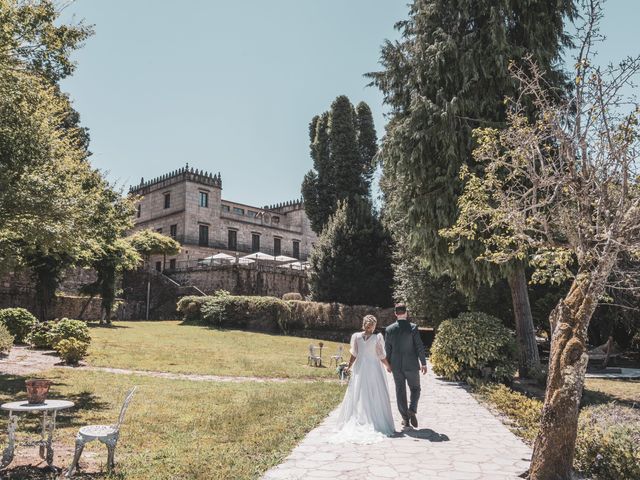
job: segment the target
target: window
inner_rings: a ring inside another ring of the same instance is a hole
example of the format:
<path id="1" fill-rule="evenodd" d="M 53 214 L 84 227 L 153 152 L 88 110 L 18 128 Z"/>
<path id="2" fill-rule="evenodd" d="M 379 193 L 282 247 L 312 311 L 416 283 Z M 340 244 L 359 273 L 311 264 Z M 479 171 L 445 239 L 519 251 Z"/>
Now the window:
<path id="1" fill-rule="evenodd" d="M 293 243 L 293 257 L 297 259 L 301 258 L 300 257 L 300 242 L 296 240 L 294 240 Z"/>
<path id="2" fill-rule="evenodd" d="M 237 231 L 233 230 L 229 230 L 228 233 L 228 249 L 231 250 L 237 250 Z"/>
<path id="3" fill-rule="evenodd" d="M 202 246 L 208 246 L 209 238 L 209 227 L 206 225 L 199 225 L 199 245 Z"/>
<path id="4" fill-rule="evenodd" d="M 281 239 L 279 238 L 274 238 L 274 256 L 278 256 L 281 255 Z"/>
<path id="5" fill-rule="evenodd" d="M 161 228 L 156 228 L 155 232 L 156 230 L 156 232 L 161 234 L 163 231 L 163 229 Z"/>
<path id="6" fill-rule="evenodd" d="M 170 270 L 175 270 L 176 268 L 176 259 L 170 259 L 169 264 L 170 264 L 169 266 Z"/>
<path id="7" fill-rule="evenodd" d="M 171 238 L 175 239 L 177 235 L 177 224 L 175 224 L 170 226 L 170 234 Z"/>
<path id="8" fill-rule="evenodd" d="M 137 207 L 137 217 L 140 218 L 141 216 L 141 204 L 138 204 Z"/>
<path id="9" fill-rule="evenodd" d="M 156 261 L 155 266 L 156 271 L 161 272 L 162 270 L 162 262 L 160 261 Z"/>
<path id="10" fill-rule="evenodd" d="M 200 206 L 201 207 L 208 207 L 208 193 L 206 192 L 201 192 L 203 191 L 199 192 Z"/>
<path id="11" fill-rule="evenodd" d="M 230 208 L 229 205 L 224 205 L 223 203 L 222 208 L 222 212 L 228 212 L 226 213 L 230 212 Z"/>
<path id="12" fill-rule="evenodd" d="M 239 215 L 244 215 L 244 209 L 236 207 L 233 208 L 233 213 Z"/>
<path id="13" fill-rule="evenodd" d="M 164 196 L 164 208 L 166 209 L 170 208 L 171 200 L 171 194 L 169 193 L 165 193 Z"/>
<path id="14" fill-rule="evenodd" d="M 279 224 L 279 217 L 277 216 L 273 216 L 272 219 L 272 223 L 277 224 Z"/>
<path id="15" fill-rule="evenodd" d="M 252 236 L 252 252 L 258 252 L 260 249 L 260 235 L 258 234 L 253 233 Z"/>
<path id="16" fill-rule="evenodd" d="M 254 218 L 257 216 L 257 212 L 255 211 L 248 210 L 247 212 L 247 216 Z"/>

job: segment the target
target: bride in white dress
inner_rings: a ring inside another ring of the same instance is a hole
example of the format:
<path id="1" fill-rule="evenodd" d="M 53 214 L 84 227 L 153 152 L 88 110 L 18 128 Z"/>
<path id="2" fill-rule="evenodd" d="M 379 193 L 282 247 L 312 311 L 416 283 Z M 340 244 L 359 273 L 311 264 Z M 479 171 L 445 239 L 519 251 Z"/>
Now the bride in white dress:
<path id="1" fill-rule="evenodd" d="M 366 315 L 363 320 L 363 331 L 354 333 L 351 338 L 350 345 L 351 356 L 348 369 L 351 370 L 351 378 L 344 398 L 338 412 L 338 429 L 333 437 L 333 441 L 365 444 L 377 442 L 395 433 L 386 376 L 383 365 L 390 371 L 390 366 L 386 358 L 383 338 L 381 334 L 373 335 L 377 321 L 373 315 Z"/>

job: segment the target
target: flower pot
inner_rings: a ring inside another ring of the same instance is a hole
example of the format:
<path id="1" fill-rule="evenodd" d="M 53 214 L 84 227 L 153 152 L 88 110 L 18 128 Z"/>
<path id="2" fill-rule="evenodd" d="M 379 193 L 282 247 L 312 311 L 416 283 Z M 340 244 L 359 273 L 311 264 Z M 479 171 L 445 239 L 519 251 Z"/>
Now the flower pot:
<path id="1" fill-rule="evenodd" d="M 42 379 L 29 379 L 25 381 L 27 392 L 28 404 L 41 404 L 45 402 L 49 389 L 52 383 L 50 380 Z"/>

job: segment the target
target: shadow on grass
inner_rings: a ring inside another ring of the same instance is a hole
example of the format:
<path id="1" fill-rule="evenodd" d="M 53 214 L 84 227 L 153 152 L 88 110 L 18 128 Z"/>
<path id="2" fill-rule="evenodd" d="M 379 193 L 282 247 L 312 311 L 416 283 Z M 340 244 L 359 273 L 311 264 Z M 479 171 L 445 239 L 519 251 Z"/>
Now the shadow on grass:
<path id="1" fill-rule="evenodd" d="M 580 406 L 583 407 L 591 405 L 599 405 L 614 402 L 617 404 L 637 409 L 640 409 L 640 400 L 635 401 L 628 399 L 619 397 L 611 394 L 596 390 L 584 388 Z M 624 382 L 624 380 L 620 380 L 618 381 Z"/>
<path id="2" fill-rule="evenodd" d="M 46 466 L 42 467 L 34 466 L 22 466 L 10 467 L 0 471 L 0 480 L 49 480 L 65 478 L 66 471 L 59 468 L 53 469 Z M 72 478 L 78 480 L 89 479 L 122 480 L 125 478 L 124 474 L 116 473 L 109 475 L 105 472 L 85 473 L 78 469 Z"/>
<path id="3" fill-rule="evenodd" d="M 87 323 L 88 328 L 93 329 L 127 329 L 131 328 L 131 327 L 124 325 L 107 324 L 93 323 Z"/>

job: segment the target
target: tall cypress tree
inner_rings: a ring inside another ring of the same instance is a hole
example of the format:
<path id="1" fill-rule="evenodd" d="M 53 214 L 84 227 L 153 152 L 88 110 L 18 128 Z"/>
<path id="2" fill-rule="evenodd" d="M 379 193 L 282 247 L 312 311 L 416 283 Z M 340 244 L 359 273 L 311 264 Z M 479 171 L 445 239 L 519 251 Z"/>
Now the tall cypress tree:
<path id="1" fill-rule="evenodd" d="M 462 165 L 467 165 L 474 171 L 478 170 L 471 154 L 474 145 L 472 129 L 484 126 L 501 127 L 505 120 L 504 98 L 517 92 L 508 70 L 509 61 L 519 61 L 529 54 L 547 72 L 550 83 L 563 87 L 564 76 L 556 66 L 562 49 L 570 41 L 563 31 L 564 19 L 574 13 L 573 0 L 414 0 L 410 7 L 409 19 L 398 23 L 396 27 L 401 33 L 401 41 L 383 45 L 381 59 L 384 70 L 369 75 L 382 92 L 392 114 L 382 149 L 383 175 L 394 196 L 392 206 L 408 225 L 408 240 L 435 275 L 451 274 L 465 291 L 473 291 L 481 284 L 507 276 L 511 288 L 521 353 L 521 373 L 539 364 L 527 291 L 524 264 L 512 264 L 501 270 L 475 260 L 482 251 L 476 242 L 462 242 L 455 254 L 451 254 L 446 240 L 440 237 L 439 231 L 452 225 L 457 217 L 457 200 L 462 187 L 458 174 Z"/>
<path id="2" fill-rule="evenodd" d="M 330 217 L 336 210 L 339 201 L 359 197 L 369 197 L 371 179 L 373 172 L 372 162 L 377 150 L 376 134 L 370 109 L 363 101 L 355 109 L 347 96 L 342 95 L 334 100 L 329 111 L 313 118 L 309 126 L 310 142 L 310 152 L 314 168 L 305 175 L 301 189 L 306 211 L 314 231 L 319 234 L 327 223 Z"/>

